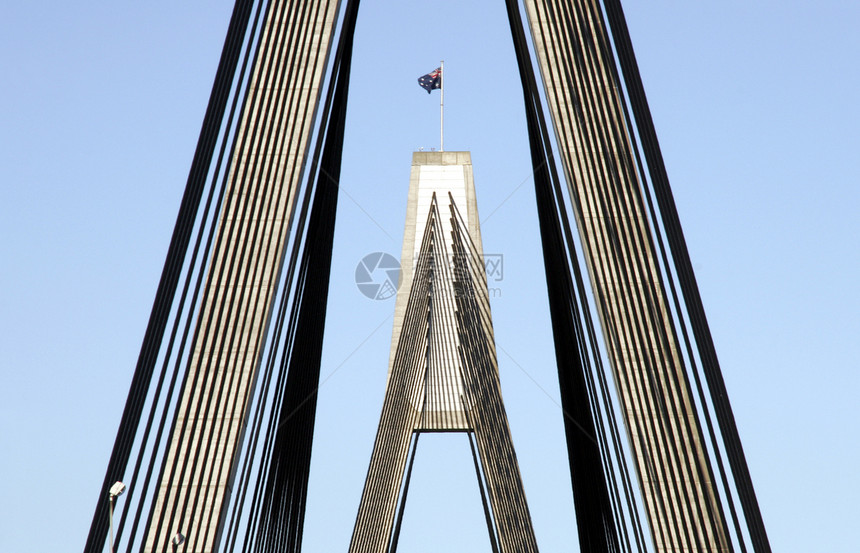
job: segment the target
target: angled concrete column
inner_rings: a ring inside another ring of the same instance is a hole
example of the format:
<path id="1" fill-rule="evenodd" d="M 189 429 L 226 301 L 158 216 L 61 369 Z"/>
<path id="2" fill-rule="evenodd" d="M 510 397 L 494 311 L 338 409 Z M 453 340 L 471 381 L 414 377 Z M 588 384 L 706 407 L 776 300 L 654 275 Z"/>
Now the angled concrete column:
<path id="1" fill-rule="evenodd" d="M 187 538 L 184 552 L 207 553 L 217 550 L 237 460 L 236 454 L 243 432 L 261 353 L 298 188 L 301 181 L 336 18 L 338 2 L 277 0 L 269 6 L 250 80 L 248 96 L 242 108 L 214 245 L 190 357 L 159 483 L 155 508 L 148 522 L 144 545 L 145 553 L 170 551 L 170 539 L 179 531 Z"/>

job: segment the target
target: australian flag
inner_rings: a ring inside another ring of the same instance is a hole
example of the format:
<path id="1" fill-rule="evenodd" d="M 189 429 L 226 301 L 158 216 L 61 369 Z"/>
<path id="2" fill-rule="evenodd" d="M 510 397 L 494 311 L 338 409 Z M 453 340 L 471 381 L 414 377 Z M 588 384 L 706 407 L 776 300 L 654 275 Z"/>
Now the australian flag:
<path id="1" fill-rule="evenodd" d="M 440 89 L 442 84 L 442 69 L 440 67 L 429 73 L 418 78 L 418 84 L 430 94 L 433 89 Z"/>

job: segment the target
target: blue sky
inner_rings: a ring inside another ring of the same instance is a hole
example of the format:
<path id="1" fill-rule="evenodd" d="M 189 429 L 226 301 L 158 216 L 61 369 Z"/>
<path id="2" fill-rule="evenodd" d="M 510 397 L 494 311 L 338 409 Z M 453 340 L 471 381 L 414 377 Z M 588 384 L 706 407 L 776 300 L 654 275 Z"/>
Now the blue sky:
<path id="1" fill-rule="evenodd" d="M 856 551 L 860 415 L 858 363 L 858 204 L 858 59 L 860 7 L 851 1 L 682 2 L 627 0 L 625 10 L 678 207 L 771 543 L 778 552 Z M 0 551 L 79 551 L 84 542 L 136 360 L 205 108 L 231 7 L 227 1 L 134 4 L 99 1 L 76 4 L 41 2 L 14 3 L 0 11 L 0 292 Z M 400 253 L 411 151 L 438 146 L 438 96 L 429 97 L 414 81 L 446 59 L 446 148 L 472 151 L 485 251 L 504 255 L 505 271 L 493 308 L 503 391 L 539 543 L 544 552 L 576 550 L 555 374 L 520 91 L 503 3 L 363 1 L 358 24 L 332 278 L 305 551 L 339 551 L 348 545 L 384 392 L 393 302 L 366 299 L 353 284 L 355 266 L 367 252 Z M 465 445 L 455 435 L 422 440 L 400 551 L 488 551 Z"/>

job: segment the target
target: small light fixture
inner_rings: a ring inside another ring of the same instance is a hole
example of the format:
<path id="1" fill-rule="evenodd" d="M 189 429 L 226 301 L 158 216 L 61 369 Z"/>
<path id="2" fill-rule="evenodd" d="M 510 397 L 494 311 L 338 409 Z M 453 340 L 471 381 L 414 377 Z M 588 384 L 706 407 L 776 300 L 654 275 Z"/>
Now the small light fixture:
<path id="1" fill-rule="evenodd" d="M 109 495 L 112 499 L 117 497 L 123 493 L 126 489 L 126 485 L 120 481 L 116 481 L 111 487 L 109 491 Z"/>
<path id="2" fill-rule="evenodd" d="M 171 538 L 172 549 L 174 553 L 179 545 L 182 545 L 185 541 L 185 537 L 182 533 L 178 532 Z"/>
<path id="3" fill-rule="evenodd" d="M 113 484 L 109 490 L 109 516 L 110 538 L 109 544 L 111 553 L 114 553 L 113 517 L 114 505 L 116 498 L 126 490 L 126 486 L 122 481 L 118 481 Z"/>

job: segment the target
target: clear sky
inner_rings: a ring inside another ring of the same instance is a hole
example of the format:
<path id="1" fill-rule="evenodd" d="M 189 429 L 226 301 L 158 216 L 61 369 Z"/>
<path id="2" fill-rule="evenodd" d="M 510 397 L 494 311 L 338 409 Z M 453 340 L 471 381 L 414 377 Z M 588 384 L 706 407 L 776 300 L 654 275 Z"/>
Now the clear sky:
<path id="1" fill-rule="evenodd" d="M 860 328 L 858 187 L 860 7 L 854 0 L 689 2 L 628 0 L 624 4 L 652 112 L 769 536 L 775 552 L 856 552 L 860 416 L 857 333 Z M 112 2 L 6 2 L 0 15 L 0 385 L 0 552 L 78 551 L 83 547 L 142 339 L 232 8 L 228 1 L 155 2 L 140 5 Z M 438 146 L 438 97 L 419 89 L 416 78 L 446 60 L 446 148 L 472 151 L 485 252 L 503 254 L 505 270 L 493 308 L 503 391 L 539 543 L 543 551 L 575 551 L 572 510 L 519 82 L 502 2 L 364 0 L 358 22 L 324 358 L 305 543 L 305 551 L 344 551 L 348 544 L 382 402 L 394 302 L 367 300 L 353 284 L 355 266 L 365 254 L 380 251 L 399 255 L 412 150 Z M 400 551 L 489 551 L 466 447 L 455 435 L 422 439 Z"/>

